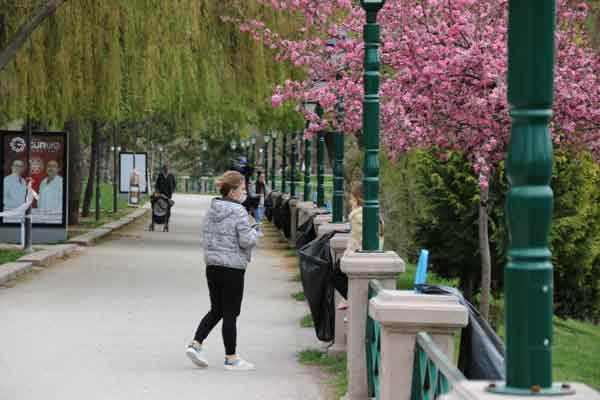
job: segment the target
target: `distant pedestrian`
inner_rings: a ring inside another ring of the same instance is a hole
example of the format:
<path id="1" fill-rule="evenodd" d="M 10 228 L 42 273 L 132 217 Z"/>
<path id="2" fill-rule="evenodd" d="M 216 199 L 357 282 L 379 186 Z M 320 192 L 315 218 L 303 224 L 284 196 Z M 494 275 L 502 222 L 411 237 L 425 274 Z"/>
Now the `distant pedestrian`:
<path id="1" fill-rule="evenodd" d="M 244 176 L 236 171 L 227 171 L 217 184 L 222 197 L 213 200 L 202 225 L 202 240 L 211 308 L 199 324 L 193 341 L 186 350 L 187 356 L 198 366 L 207 368 L 208 362 L 202 345 L 212 330 L 222 318 L 222 333 L 225 349 L 225 357 L 224 366 L 226 370 L 241 371 L 254 369 L 254 365 L 242 359 L 236 354 L 237 338 L 237 318 L 240 314 L 243 295 L 245 270 L 251 259 L 251 253 L 256 244 L 258 236 L 254 226 L 250 225 L 248 212 L 241 204 L 247 199 Z"/>
<path id="2" fill-rule="evenodd" d="M 162 166 L 161 171 L 155 183 L 155 193 L 152 195 L 151 200 L 153 211 L 153 216 L 149 230 L 153 231 L 155 222 L 154 213 L 155 204 L 160 201 L 164 203 L 166 207 L 165 211 L 166 213 L 160 219 L 165 222 L 163 230 L 168 233 L 169 229 L 169 224 L 171 212 L 171 208 L 174 203 L 172 200 L 173 195 L 176 189 L 176 180 L 173 174 L 169 172 L 168 166 L 166 164 Z M 160 200 L 162 196 L 164 200 Z"/>
<path id="3" fill-rule="evenodd" d="M 255 213 L 255 217 L 257 225 L 257 232 L 259 233 L 259 237 L 263 235 L 261 228 L 261 223 L 264 217 L 265 201 L 270 191 L 265 179 L 265 175 L 260 170 L 257 174 L 257 178 L 255 186 L 255 192 L 258 199 L 258 204 Z"/>

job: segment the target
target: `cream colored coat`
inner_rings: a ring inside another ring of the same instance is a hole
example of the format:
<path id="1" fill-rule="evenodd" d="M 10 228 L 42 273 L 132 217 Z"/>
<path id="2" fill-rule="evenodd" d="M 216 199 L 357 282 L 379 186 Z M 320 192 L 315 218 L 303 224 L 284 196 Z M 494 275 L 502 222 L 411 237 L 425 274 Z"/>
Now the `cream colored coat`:
<path id="1" fill-rule="evenodd" d="M 349 214 L 348 219 L 351 226 L 351 230 L 350 235 L 345 253 L 345 255 L 356 251 L 362 249 L 362 242 L 363 220 L 363 207 L 357 207 Z M 380 236 L 380 249 L 383 249 L 384 240 L 383 236 Z"/>

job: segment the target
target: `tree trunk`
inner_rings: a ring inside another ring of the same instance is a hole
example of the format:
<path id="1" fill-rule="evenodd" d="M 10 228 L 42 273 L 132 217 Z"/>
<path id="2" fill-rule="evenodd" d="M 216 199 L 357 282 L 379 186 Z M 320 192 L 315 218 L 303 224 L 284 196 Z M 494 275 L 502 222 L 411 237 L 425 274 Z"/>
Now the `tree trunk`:
<path id="1" fill-rule="evenodd" d="M 480 312 L 486 320 L 489 318 L 489 313 L 491 289 L 491 262 L 488 227 L 488 207 L 489 189 L 487 186 L 481 188 L 479 208 L 479 242 L 481 257 L 481 272 L 482 276 L 481 285 L 480 308 Z"/>
<path id="2" fill-rule="evenodd" d="M 99 139 L 100 139 L 99 125 L 97 121 L 93 121 L 92 126 L 92 136 L 89 169 L 88 174 L 88 178 L 85 191 L 83 203 L 82 217 L 87 217 L 90 215 L 91 203 L 92 199 L 95 180 L 96 164 L 98 161 Z"/>
<path id="3" fill-rule="evenodd" d="M 46 18 L 53 14 L 66 0 L 48 0 L 45 4 L 39 7 L 19 29 L 11 40 L 9 41 L 7 46 L 0 51 L 0 71 L 2 71 L 11 60 L 15 57 L 17 52 L 24 44 L 30 36 Z"/>
<path id="4" fill-rule="evenodd" d="M 68 171 L 69 175 L 68 182 L 68 197 L 69 201 L 68 206 L 68 220 L 71 225 L 79 225 L 79 209 L 81 201 L 82 181 L 82 152 L 79 128 L 79 122 L 73 120 L 66 123 L 66 130 L 69 134 L 69 161 Z"/>

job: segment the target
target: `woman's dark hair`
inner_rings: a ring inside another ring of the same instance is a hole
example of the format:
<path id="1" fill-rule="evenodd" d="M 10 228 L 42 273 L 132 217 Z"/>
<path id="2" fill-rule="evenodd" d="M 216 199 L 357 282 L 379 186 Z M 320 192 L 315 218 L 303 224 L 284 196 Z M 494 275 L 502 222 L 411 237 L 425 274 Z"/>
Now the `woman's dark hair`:
<path id="1" fill-rule="evenodd" d="M 244 184 L 244 176 L 237 171 L 227 171 L 216 183 L 220 193 L 223 197 L 229 196 L 230 192 L 237 189 Z"/>

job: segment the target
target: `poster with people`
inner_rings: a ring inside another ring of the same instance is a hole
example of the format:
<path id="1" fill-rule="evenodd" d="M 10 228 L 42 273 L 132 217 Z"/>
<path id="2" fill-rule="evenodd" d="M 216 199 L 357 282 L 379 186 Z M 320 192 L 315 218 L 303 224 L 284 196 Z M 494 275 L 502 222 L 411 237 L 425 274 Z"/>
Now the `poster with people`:
<path id="1" fill-rule="evenodd" d="M 62 133 L 33 133 L 32 138 L 30 161 L 31 187 L 38 194 L 38 198 L 32 202 L 32 222 L 36 224 L 65 225 L 65 203 L 66 181 L 64 177 L 66 160 L 66 135 Z M 17 208 L 25 203 L 28 194 L 27 163 L 27 148 L 25 135 L 20 132 L 2 132 L 2 164 L 3 168 L 2 191 L 2 211 L 9 211 Z M 21 223 L 21 217 L 17 216 L 4 217 L 2 223 Z"/>
<path id="2" fill-rule="evenodd" d="M 133 153 L 121 152 L 119 168 L 120 172 L 120 192 L 130 194 L 134 191 L 136 199 L 141 194 L 147 193 L 148 189 L 147 162 L 147 158 L 145 153 Z"/>

